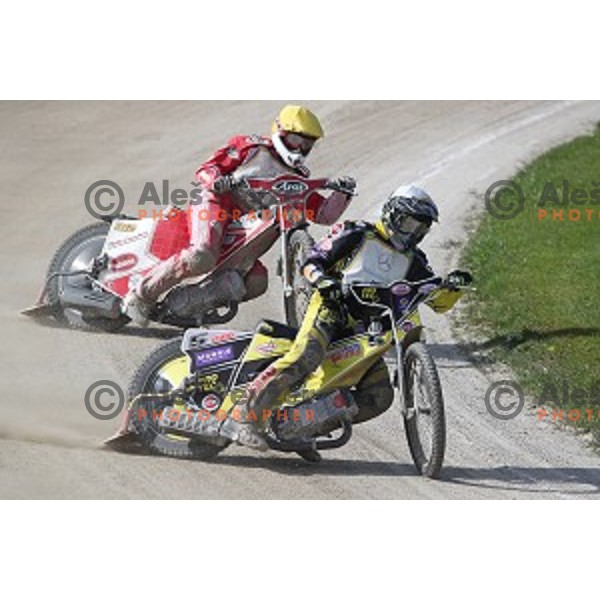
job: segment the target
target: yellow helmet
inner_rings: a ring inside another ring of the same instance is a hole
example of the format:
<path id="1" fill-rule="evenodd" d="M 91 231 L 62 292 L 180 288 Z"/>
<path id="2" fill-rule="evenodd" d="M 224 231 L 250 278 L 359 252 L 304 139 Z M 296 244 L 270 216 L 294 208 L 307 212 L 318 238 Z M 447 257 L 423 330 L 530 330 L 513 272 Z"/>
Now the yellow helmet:
<path id="1" fill-rule="evenodd" d="M 318 119 L 310 110 L 300 106 L 288 105 L 282 109 L 277 119 L 272 125 L 272 141 L 275 149 L 284 163 L 294 168 L 301 168 L 307 156 L 317 140 L 325 135 Z"/>
<path id="2" fill-rule="evenodd" d="M 324 137 L 324 132 L 318 118 L 314 113 L 305 107 L 294 105 L 287 105 L 281 111 L 277 119 L 273 124 L 272 129 L 273 134 L 280 131 L 295 133 L 312 138 L 316 140 Z"/>

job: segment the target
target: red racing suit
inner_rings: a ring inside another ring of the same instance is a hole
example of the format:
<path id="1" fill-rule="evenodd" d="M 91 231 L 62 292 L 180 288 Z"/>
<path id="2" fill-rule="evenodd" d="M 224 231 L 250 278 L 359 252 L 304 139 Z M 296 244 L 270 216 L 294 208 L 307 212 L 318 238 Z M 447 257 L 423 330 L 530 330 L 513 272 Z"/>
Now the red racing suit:
<path id="1" fill-rule="evenodd" d="M 219 258 L 225 230 L 232 219 L 232 214 L 246 213 L 253 208 L 245 200 L 241 192 L 234 191 L 218 195 L 213 188 L 215 181 L 225 175 L 235 175 L 239 177 L 250 177 L 271 178 L 287 173 L 309 177 L 310 173 L 306 167 L 294 168 L 287 166 L 279 157 L 270 139 L 254 135 L 250 136 L 235 136 L 223 147 L 219 149 L 196 170 L 195 177 L 202 189 L 201 202 L 190 206 L 187 212 L 190 241 L 189 247 L 152 269 L 140 283 L 137 290 L 140 297 L 147 301 L 155 302 L 166 291 L 183 280 L 205 274 L 214 268 Z M 325 225 L 332 225 L 347 208 L 350 197 L 339 192 L 332 192 L 328 197 L 314 192 L 308 199 L 307 209 L 313 211 L 315 222 Z M 246 293 L 242 300 L 249 300 L 265 293 L 268 283 L 268 270 L 258 259 L 245 277 Z M 211 215 L 211 219 L 199 218 L 200 214 Z M 223 220 L 223 210 L 228 217 Z"/>

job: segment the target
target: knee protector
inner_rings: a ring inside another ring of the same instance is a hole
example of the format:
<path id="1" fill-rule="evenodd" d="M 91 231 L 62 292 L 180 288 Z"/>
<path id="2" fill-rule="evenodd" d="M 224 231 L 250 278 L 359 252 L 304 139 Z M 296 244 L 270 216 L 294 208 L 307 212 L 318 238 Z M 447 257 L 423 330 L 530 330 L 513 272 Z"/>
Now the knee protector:
<path id="1" fill-rule="evenodd" d="M 185 260 L 189 276 L 194 277 L 210 272 L 216 265 L 218 257 L 215 252 L 208 248 L 201 247 L 199 248 L 190 249 L 187 253 Z"/>

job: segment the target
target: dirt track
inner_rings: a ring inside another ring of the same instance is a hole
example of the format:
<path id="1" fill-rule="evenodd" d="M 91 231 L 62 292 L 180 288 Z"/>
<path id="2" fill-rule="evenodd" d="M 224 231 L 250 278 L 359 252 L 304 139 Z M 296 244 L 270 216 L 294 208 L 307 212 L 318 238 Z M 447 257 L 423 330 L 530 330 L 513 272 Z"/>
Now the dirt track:
<path id="1" fill-rule="evenodd" d="M 600 461 L 579 438 L 537 420 L 528 409 L 512 421 L 497 421 L 487 413 L 482 400 L 490 381 L 456 352 L 445 317 L 426 316 L 433 329 L 429 337 L 442 375 L 448 414 L 448 452 L 441 482 L 424 481 L 414 474 L 397 410 L 390 410 L 383 418 L 357 427 L 350 445 L 327 454 L 322 464 L 313 467 L 292 456 L 255 454 L 243 449 L 229 449 L 216 462 L 208 464 L 117 454 L 103 450 L 99 443 L 115 429 L 115 422 L 93 420 L 82 403 L 86 388 L 97 379 L 113 379 L 125 386 L 132 371 L 165 331 L 146 336 L 131 328 L 121 335 L 90 334 L 39 325 L 17 313 L 35 300 L 49 259 L 58 244 L 77 228 L 92 222 L 83 205 L 83 194 L 92 181 L 113 179 L 125 190 L 131 212 L 145 182 L 166 180 L 187 189 L 195 166 L 230 135 L 265 131 L 280 103 L 6 103 L 0 103 L 1 158 L 0 171 L 4 217 L 0 226 L 2 297 L 0 303 L 2 359 L 0 370 L 5 390 L 0 401 L 0 498 L 496 498 L 597 497 L 600 492 Z M 590 129 L 600 118 L 600 103 L 520 102 L 476 103 L 392 103 L 318 102 L 310 104 L 322 118 L 328 134 L 310 162 L 316 175 L 351 174 L 358 178 L 360 194 L 347 217 L 373 217 L 373 206 L 400 182 L 420 181 L 441 204 L 442 222 L 425 245 L 433 265 L 442 271 L 450 267 L 465 235 L 465 218 L 482 209 L 471 192 L 484 189 L 548 147 Z M 268 304 L 268 314 L 282 316 L 279 282 L 275 277 L 267 297 L 244 307 L 234 326 L 250 328 Z"/>

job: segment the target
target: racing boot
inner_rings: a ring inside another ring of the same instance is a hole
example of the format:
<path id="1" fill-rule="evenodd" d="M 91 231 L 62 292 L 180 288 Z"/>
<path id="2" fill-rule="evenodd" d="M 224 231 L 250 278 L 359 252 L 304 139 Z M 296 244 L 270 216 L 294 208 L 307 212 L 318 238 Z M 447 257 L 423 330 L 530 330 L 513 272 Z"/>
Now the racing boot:
<path id="1" fill-rule="evenodd" d="M 315 463 L 321 462 L 322 458 L 321 454 L 315 449 L 308 449 L 302 450 L 297 452 L 298 455 L 308 462 Z"/>
<path id="2" fill-rule="evenodd" d="M 150 313 L 153 307 L 154 303 L 146 300 L 140 296 L 137 290 L 130 290 L 123 301 L 123 313 L 130 318 L 133 323 L 140 327 L 144 327 L 148 325 Z"/>

